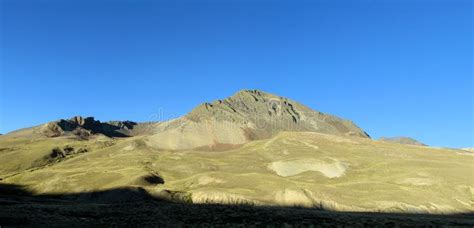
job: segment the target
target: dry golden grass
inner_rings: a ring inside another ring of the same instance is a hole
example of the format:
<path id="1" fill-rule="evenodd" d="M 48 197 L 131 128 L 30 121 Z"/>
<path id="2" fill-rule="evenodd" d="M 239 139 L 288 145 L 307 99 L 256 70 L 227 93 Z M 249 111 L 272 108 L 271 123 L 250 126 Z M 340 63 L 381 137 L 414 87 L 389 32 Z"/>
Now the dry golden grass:
<path id="1" fill-rule="evenodd" d="M 346 137 L 304 132 L 283 132 L 270 139 L 250 142 L 239 148 L 227 151 L 168 151 L 155 149 L 150 146 L 146 135 L 120 139 L 94 138 L 85 142 L 64 138 L 48 139 L 33 139 L 0 137 L 0 177 L 2 182 L 24 185 L 38 193 L 75 193 L 129 186 L 141 186 L 153 195 L 160 195 L 165 190 L 186 192 L 195 203 L 217 202 L 222 203 L 239 203 L 263 205 L 297 205 L 347 211 L 423 212 L 434 213 L 474 212 L 474 155 L 467 151 L 395 144 L 356 137 Z M 89 148 L 87 153 L 75 154 L 56 160 L 49 159 L 52 148 L 66 145 Z M 162 176 L 165 184 L 158 184 L 145 180 L 150 175 Z"/>

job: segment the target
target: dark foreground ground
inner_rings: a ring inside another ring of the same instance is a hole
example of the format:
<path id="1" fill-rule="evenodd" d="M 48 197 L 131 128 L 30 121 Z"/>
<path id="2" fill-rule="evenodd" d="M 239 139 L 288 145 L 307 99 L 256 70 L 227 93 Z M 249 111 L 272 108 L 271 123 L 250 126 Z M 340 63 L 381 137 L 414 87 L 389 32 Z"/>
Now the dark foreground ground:
<path id="1" fill-rule="evenodd" d="M 19 226 L 123 226 L 196 227 L 246 227 L 251 226 L 260 227 L 264 226 L 277 227 L 397 227 L 474 227 L 474 215 L 435 215 L 413 214 L 361 213 L 333 212 L 314 209 L 278 207 L 235 206 L 217 205 L 197 205 L 164 201 L 145 196 L 139 192 L 125 189 L 108 192 L 76 194 L 69 196 L 34 196 L 17 189 L 10 189 L 5 190 L 5 186 L 0 185 L 0 227 Z"/>

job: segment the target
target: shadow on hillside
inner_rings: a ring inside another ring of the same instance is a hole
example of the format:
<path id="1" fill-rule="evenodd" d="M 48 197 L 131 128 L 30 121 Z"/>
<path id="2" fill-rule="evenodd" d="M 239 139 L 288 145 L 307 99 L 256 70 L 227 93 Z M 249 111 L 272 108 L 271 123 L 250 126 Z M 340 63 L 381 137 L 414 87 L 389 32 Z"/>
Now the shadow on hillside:
<path id="1" fill-rule="evenodd" d="M 26 190 L 23 186 L 0 183 L 0 226 L 17 225 L 28 225 L 32 226 L 41 225 L 70 226 L 101 225 L 113 226 L 138 225 L 158 226 L 165 225 L 207 226 L 212 225 L 220 226 L 239 225 L 247 226 L 254 225 L 259 226 L 268 225 L 273 226 L 290 225 L 303 226 L 318 225 L 322 226 L 381 227 L 445 226 L 474 227 L 474 214 L 453 214 L 447 215 L 384 213 L 338 212 L 315 209 L 291 207 L 278 207 L 241 205 L 197 204 L 179 203 L 168 201 L 154 197 L 141 188 L 121 188 L 104 191 L 89 192 L 59 195 L 36 195 Z"/>
<path id="2" fill-rule="evenodd" d="M 113 125 L 108 123 L 100 123 L 102 124 L 102 128 L 100 132 L 98 133 L 102 133 L 105 135 L 109 137 L 130 137 L 130 136 L 119 131 L 123 130 L 118 126 Z M 135 123 L 132 125 L 127 125 L 127 127 L 131 128 L 135 125 Z"/>

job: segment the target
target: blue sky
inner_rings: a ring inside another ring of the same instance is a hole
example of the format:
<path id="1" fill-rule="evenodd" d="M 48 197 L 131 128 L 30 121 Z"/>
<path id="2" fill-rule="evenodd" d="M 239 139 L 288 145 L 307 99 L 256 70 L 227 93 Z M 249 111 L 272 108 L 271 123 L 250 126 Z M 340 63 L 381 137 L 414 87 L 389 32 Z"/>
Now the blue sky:
<path id="1" fill-rule="evenodd" d="M 226 97 L 243 88 L 259 89 L 291 98 L 318 110 L 351 119 L 375 138 L 382 136 L 411 136 L 431 145 L 454 147 L 474 147 L 473 78 L 473 5 L 471 0 L 329 1 L 197 1 L 26 1 L 0 0 L 1 37 L 0 56 L 0 133 L 76 115 L 94 116 L 101 120 L 128 119 L 138 121 L 154 120 L 159 113 L 165 118 L 175 117 L 186 113 L 199 103 Z"/>

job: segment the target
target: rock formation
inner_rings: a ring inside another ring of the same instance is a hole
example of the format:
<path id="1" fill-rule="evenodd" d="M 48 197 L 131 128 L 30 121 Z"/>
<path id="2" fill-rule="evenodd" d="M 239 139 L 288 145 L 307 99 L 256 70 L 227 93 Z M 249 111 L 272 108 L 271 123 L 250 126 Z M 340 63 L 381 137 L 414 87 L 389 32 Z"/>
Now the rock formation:
<path id="1" fill-rule="evenodd" d="M 43 126 L 41 130 L 42 134 L 48 137 L 56 137 L 70 134 L 78 136 L 79 138 L 86 139 L 91 135 L 98 134 L 102 134 L 111 137 L 124 137 L 128 136 L 127 131 L 130 131 L 137 123 L 129 121 L 113 121 L 104 123 L 94 119 L 94 117 L 88 117 L 84 118 L 80 116 L 75 116 L 68 120 L 64 119 L 48 123 Z"/>

